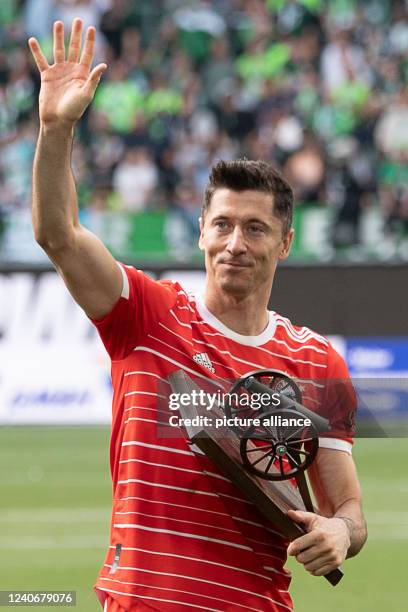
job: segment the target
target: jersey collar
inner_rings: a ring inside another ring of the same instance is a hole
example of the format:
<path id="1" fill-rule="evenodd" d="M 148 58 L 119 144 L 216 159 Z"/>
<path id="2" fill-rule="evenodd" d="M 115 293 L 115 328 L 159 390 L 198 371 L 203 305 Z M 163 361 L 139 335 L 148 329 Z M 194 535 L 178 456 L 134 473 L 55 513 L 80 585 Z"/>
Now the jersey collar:
<path id="1" fill-rule="evenodd" d="M 273 338 L 276 328 L 276 321 L 273 312 L 268 311 L 268 324 L 262 333 L 254 336 L 240 334 L 232 330 L 225 325 L 210 312 L 204 303 L 203 298 L 199 297 L 196 297 L 196 303 L 197 309 L 202 319 L 225 336 L 240 344 L 254 347 L 263 345 Z"/>

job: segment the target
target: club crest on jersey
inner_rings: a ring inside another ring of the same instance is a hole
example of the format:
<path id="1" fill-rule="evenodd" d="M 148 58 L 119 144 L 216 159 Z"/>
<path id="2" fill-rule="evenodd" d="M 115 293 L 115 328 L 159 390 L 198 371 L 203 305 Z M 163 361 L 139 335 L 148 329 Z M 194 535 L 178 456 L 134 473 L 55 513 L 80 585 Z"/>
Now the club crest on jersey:
<path id="1" fill-rule="evenodd" d="M 207 353 L 203 352 L 205 353 L 197 353 L 193 356 L 193 360 L 199 365 L 203 366 L 209 370 L 210 372 L 215 373 L 215 370 L 209 357 Z"/>

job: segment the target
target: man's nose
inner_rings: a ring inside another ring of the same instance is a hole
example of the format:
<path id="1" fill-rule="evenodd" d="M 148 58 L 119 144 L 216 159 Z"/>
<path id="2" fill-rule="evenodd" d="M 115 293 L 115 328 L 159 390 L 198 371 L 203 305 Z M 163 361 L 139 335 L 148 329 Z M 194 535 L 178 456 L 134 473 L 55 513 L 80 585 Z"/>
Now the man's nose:
<path id="1" fill-rule="evenodd" d="M 230 254 L 235 256 L 239 254 L 245 253 L 247 251 L 247 247 L 244 235 L 241 228 L 239 226 L 235 226 L 234 231 L 230 234 L 227 246 L 227 250 Z"/>

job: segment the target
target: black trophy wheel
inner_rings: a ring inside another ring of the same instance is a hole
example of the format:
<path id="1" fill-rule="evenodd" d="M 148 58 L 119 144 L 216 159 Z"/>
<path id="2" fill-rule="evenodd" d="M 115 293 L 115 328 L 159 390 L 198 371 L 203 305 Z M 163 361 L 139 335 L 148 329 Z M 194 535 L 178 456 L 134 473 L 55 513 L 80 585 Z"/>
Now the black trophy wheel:
<path id="1" fill-rule="evenodd" d="M 245 382 L 251 377 L 267 386 L 273 391 L 284 395 L 289 398 L 301 404 L 302 398 L 302 394 L 297 384 L 288 376 L 282 372 L 271 370 L 258 370 L 243 377 L 237 380 L 228 392 L 228 395 L 231 401 L 225 400 L 223 408 L 227 418 L 237 417 L 248 420 L 257 417 L 262 413 L 270 409 L 264 407 L 254 408 L 250 400 L 251 393 L 245 388 Z M 238 434 L 242 434 L 245 428 L 234 427 Z M 244 401 L 248 398 L 247 402 Z"/>
<path id="2" fill-rule="evenodd" d="M 286 480 L 294 477 L 308 468 L 316 457 L 319 445 L 317 431 L 313 423 L 307 424 L 303 422 L 305 417 L 296 410 L 286 409 L 264 413 L 256 417 L 257 421 L 243 433 L 240 443 L 240 452 L 244 467 L 251 473 L 268 480 Z"/>

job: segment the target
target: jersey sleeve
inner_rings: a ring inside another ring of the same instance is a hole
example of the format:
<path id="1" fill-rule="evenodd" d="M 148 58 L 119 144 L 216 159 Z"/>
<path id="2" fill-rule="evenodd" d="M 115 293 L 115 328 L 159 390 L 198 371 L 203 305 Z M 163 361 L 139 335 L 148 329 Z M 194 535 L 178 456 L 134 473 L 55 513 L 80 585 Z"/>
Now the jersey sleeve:
<path id="1" fill-rule="evenodd" d="M 351 453 L 353 439 L 355 432 L 355 423 L 357 404 L 357 397 L 350 376 L 346 362 L 334 348 L 329 343 L 328 354 L 328 358 L 327 377 L 325 381 L 325 385 L 323 407 L 323 414 L 330 422 L 331 430 L 319 439 L 319 446 L 341 450 Z"/>
<path id="2" fill-rule="evenodd" d="M 177 290 L 171 281 L 156 281 L 133 267 L 118 263 L 123 275 L 123 287 L 121 295 L 118 301 L 111 311 L 103 318 L 99 320 L 92 320 L 111 359 L 116 360 L 124 359 L 144 338 L 153 324 L 157 324 L 173 306 L 177 299 Z"/>

